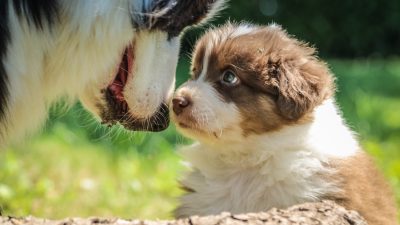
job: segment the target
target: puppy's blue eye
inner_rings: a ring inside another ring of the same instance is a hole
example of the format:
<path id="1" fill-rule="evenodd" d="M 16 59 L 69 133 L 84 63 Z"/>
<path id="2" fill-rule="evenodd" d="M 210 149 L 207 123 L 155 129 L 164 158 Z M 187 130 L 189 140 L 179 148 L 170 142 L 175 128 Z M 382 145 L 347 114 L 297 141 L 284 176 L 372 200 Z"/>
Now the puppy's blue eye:
<path id="1" fill-rule="evenodd" d="M 222 82 L 228 85 L 234 85 L 238 83 L 239 82 L 239 78 L 231 71 L 229 70 L 227 70 L 223 72 L 222 77 Z"/>

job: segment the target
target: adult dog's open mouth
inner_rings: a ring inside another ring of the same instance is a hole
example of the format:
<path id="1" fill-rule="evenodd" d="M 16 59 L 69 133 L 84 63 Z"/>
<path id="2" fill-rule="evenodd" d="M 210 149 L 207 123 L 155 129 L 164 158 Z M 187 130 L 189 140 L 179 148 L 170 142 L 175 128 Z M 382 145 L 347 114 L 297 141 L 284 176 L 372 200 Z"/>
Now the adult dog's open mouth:
<path id="1" fill-rule="evenodd" d="M 120 106 L 121 111 L 127 111 L 128 109 L 128 105 L 124 98 L 123 91 L 127 81 L 129 74 L 131 74 L 134 61 L 133 46 L 128 46 L 130 47 L 127 47 L 124 53 L 118 69 L 115 78 L 112 82 L 107 88 L 111 95 L 114 99 Z"/>
<path id="2" fill-rule="evenodd" d="M 125 50 L 118 68 L 114 79 L 103 92 L 107 103 L 107 108 L 102 110 L 101 116 L 102 120 L 102 123 L 111 126 L 118 123 L 125 127 L 127 129 L 137 131 L 161 131 L 167 128 L 169 123 L 169 112 L 167 104 L 162 104 L 155 113 L 147 118 L 136 118 L 130 113 L 135 109 L 130 109 L 128 104 L 124 96 L 124 89 L 130 76 L 134 76 L 133 71 L 135 64 L 135 53 L 134 45 L 130 45 Z"/>

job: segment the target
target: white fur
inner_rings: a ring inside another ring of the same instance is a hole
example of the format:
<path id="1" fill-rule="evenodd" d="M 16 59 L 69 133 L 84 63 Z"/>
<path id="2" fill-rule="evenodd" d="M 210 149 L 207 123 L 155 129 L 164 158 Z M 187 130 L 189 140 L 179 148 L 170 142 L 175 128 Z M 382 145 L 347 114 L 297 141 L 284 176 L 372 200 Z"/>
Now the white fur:
<path id="1" fill-rule="evenodd" d="M 230 0 L 218 0 L 214 2 L 213 6 L 210 10 L 210 11 L 206 16 L 200 23 L 200 25 L 205 23 L 211 21 L 212 19 L 217 17 L 219 12 L 223 10 L 227 5 L 226 3 Z"/>
<path id="2" fill-rule="evenodd" d="M 222 43 L 231 38 L 233 38 L 245 35 L 257 30 L 257 28 L 255 25 L 247 23 L 241 23 L 237 26 L 235 26 L 229 22 L 224 26 L 224 29 L 216 30 L 212 30 L 214 31 L 210 32 L 211 36 L 210 35 L 211 38 L 207 44 L 207 49 L 210 51 L 204 55 L 208 57 L 212 48 L 220 43 Z"/>
<path id="3" fill-rule="evenodd" d="M 211 50 L 213 46 L 207 46 L 207 48 L 206 48 L 202 64 L 203 66 L 201 73 L 200 71 L 199 79 L 204 82 L 208 71 L 209 59 L 211 52 Z M 210 43 L 212 43 L 211 41 Z"/>
<path id="4" fill-rule="evenodd" d="M 11 40 L 4 62 L 9 79 L 9 87 L 10 99 L 8 104 L 7 124 L 1 124 L 2 136 L 0 142 L 11 139 L 18 139 L 40 127 L 46 116 L 47 109 L 52 102 L 62 96 L 77 96 L 83 91 L 88 83 L 96 80 L 105 80 L 110 73 L 119 62 L 121 53 L 126 45 L 133 39 L 134 32 L 131 27 L 128 13 L 122 10 L 122 1 L 78 1 L 62 1 L 64 11 L 63 16 L 69 18 L 51 31 L 46 27 L 42 30 L 38 30 L 18 18 L 11 3 L 9 13 Z"/>
<path id="5" fill-rule="evenodd" d="M 160 103 L 168 101 L 175 87 L 175 74 L 179 51 L 179 39 L 177 38 L 168 41 L 168 35 L 163 32 L 141 32 L 137 34 L 136 41 L 136 55 L 142 56 L 134 60 L 136 64 L 141 66 L 135 66 L 133 74 L 146 74 L 146 76 L 130 76 L 125 89 L 124 94 L 133 115 L 138 118 L 145 118 L 149 115 L 152 115 L 158 108 Z"/>
<path id="6" fill-rule="evenodd" d="M 196 120 L 192 125 L 194 129 L 186 129 L 179 126 L 177 128 L 180 132 L 191 138 L 210 143 L 221 143 L 221 139 L 235 136 L 226 129 L 235 126 L 236 121 L 239 116 L 239 113 L 236 107 L 233 103 L 226 103 L 221 100 L 213 87 L 201 77 L 199 79 L 187 82 L 178 89 L 175 94 L 177 96 L 188 96 L 193 104 L 190 111 L 192 118 Z M 172 120 L 179 121 L 175 114 L 172 114 Z M 205 69 L 208 66 L 204 66 Z"/>
<path id="7" fill-rule="evenodd" d="M 176 212 L 177 217 L 185 217 L 191 215 L 205 215 L 228 211 L 234 213 L 239 213 L 265 211 L 273 207 L 287 207 L 298 203 L 318 200 L 326 194 L 339 191 L 334 182 L 329 182 L 321 177 L 321 174 L 328 175 L 334 172 L 327 166 L 331 158 L 344 158 L 356 154 L 359 149 L 357 142 L 348 128 L 343 121 L 332 99 L 326 101 L 321 105 L 316 107 L 313 113 L 314 120 L 308 124 L 288 126 L 278 131 L 261 135 L 251 135 L 247 137 L 242 136 L 240 129 L 236 130 L 236 135 L 228 133 L 229 138 L 224 139 L 224 133 L 217 144 L 201 141 L 185 148 L 180 151 L 183 156 L 192 166 L 194 170 L 181 182 L 196 192 L 182 196 L 181 205 Z M 222 114 L 218 118 L 224 118 Z"/>

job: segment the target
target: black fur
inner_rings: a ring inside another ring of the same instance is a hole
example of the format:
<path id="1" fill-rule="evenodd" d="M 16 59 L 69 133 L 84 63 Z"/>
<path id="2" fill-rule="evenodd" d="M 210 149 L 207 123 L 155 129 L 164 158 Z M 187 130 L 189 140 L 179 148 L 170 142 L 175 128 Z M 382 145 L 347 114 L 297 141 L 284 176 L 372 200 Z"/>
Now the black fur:
<path id="1" fill-rule="evenodd" d="M 4 62 L 6 55 L 8 47 L 7 47 L 10 42 L 9 18 L 9 6 L 13 6 L 20 20 L 26 20 L 30 26 L 34 26 L 38 29 L 43 29 L 46 24 L 50 29 L 53 24 L 57 22 L 59 17 L 58 16 L 59 9 L 57 0 L 12 0 L 12 5 L 9 5 L 10 0 L 3 0 L 0 4 L 0 13 L 1 17 L 0 22 L 0 121 L 4 120 L 5 115 L 7 108 L 7 100 L 9 96 L 8 81 L 8 76 L 6 72 Z"/>
<path id="2" fill-rule="evenodd" d="M 168 32 L 169 38 L 176 37 L 182 32 L 182 30 L 188 26 L 194 25 L 200 22 L 204 18 L 205 18 L 217 0 L 176 0 L 176 1 L 172 9 L 167 12 L 167 13 L 156 19 L 155 23 L 151 25 L 150 29 L 156 29 Z M 168 4 L 167 0 L 155 0 L 151 9 L 151 13 L 161 9 Z"/>
<path id="3" fill-rule="evenodd" d="M 8 28 L 8 1 L 3 1 L 0 5 L 0 14 L 2 18 L 0 20 L 0 121 L 4 120 L 5 114 L 6 113 L 7 101 L 9 95 L 8 86 L 7 88 L 8 83 L 8 79 L 3 61 L 5 57 L 7 49 L 7 46 L 10 40 L 10 32 Z"/>
<path id="4" fill-rule="evenodd" d="M 59 8 L 57 0 L 13 0 L 13 5 L 15 9 L 17 14 L 21 18 L 19 19 L 27 18 L 27 22 L 31 25 L 32 23 L 38 28 L 43 29 L 44 25 L 48 25 L 50 27 L 57 22 L 59 13 Z"/>

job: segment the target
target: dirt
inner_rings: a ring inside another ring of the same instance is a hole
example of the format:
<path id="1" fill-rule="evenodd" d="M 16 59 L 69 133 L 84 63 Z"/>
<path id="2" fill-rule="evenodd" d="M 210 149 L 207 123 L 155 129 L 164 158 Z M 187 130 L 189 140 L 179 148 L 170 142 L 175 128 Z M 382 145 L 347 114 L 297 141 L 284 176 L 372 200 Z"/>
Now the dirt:
<path id="1" fill-rule="evenodd" d="M 0 224 L 9 225 L 32 225 L 36 224 L 41 225 L 115 225 L 197 225 L 201 224 L 214 225 L 231 225 L 254 224 L 261 224 L 274 225 L 278 224 L 299 225 L 312 225 L 316 224 L 339 225 L 367 225 L 365 221 L 357 212 L 348 210 L 330 201 L 325 201 L 314 203 L 307 203 L 291 207 L 287 209 L 273 209 L 267 212 L 243 214 L 239 215 L 233 215 L 229 213 L 223 213 L 213 216 L 202 217 L 194 216 L 186 219 L 165 221 L 129 220 L 117 218 L 67 218 L 60 220 L 53 220 L 31 217 L 18 218 L 7 216 L 0 217 Z"/>

